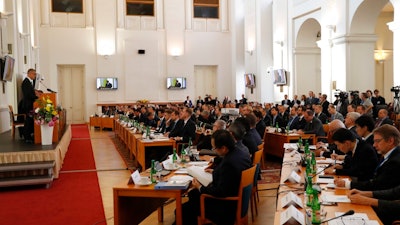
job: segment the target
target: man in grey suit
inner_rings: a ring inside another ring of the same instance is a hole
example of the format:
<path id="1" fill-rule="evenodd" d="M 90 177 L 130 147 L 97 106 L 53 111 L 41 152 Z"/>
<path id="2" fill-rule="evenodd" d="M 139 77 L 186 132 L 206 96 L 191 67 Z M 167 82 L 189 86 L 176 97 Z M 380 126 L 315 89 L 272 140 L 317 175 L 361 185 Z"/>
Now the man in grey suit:
<path id="1" fill-rule="evenodd" d="M 314 134 L 317 136 L 325 136 L 325 133 L 323 129 L 323 126 L 320 120 L 314 116 L 314 112 L 311 110 L 309 109 L 304 112 L 304 117 L 307 122 L 303 130 L 299 130 L 297 133 L 302 134 Z"/>
<path id="2" fill-rule="evenodd" d="M 335 105 L 331 104 L 330 104 L 328 108 L 328 111 L 331 116 L 330 121 L 332 121 L 336 119 L 338 119 L 342 121 L 343 122 L 344 122 L 344 118 L 342 114 L 338 112 L 337 111 L 335 107 Z"/>

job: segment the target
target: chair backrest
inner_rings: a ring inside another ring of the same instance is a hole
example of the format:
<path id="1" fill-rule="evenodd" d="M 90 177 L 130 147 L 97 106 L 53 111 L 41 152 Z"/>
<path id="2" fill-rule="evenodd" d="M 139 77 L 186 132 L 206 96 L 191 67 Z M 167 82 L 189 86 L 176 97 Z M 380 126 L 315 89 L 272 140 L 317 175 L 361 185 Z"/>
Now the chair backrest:
<path id="1" fill-rule="evenodd" d="M 9 105 L 10 120 L 10 124 L 13 125 L 15 121 L 15 118 L 12 105 Z"/>
<path id="2" fill-rule="evenodd" d="M 239 186 L 238 201 L 238 208 L 236 218 L 237 216 L 237 221 L 240 221 L 240 219 L 246 216 L 248 211 L 251 196 L 252 192 L 252 187 L 254 182 L 254 178 L 256 169 L 256 165 L 253 165 L 252 167 L 243 171 L 242 171 L 240 187 Z"/>
<path id="3" fill-rule="evenodd" d="M 259 164 L 261 160 L 263 152 L 263 150 L 259 150 L 254 153 L 253 154 L 253 165 Z"/>
<path id="4" fill-rule="evenodd" d="M 264 148 L 264 142 L 259 145 L 258 146 L 258 150 L 263 150 Z"/>

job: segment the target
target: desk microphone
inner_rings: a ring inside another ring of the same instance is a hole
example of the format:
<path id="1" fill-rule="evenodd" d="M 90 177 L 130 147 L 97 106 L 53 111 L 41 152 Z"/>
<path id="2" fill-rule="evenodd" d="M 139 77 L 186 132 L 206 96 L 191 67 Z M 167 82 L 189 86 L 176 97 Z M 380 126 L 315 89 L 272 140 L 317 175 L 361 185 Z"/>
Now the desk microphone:
<path id="1" fill-rule="evenodd" d="M 46 88 L 46 90 L 52 93 L 56 93 L 58 92 L 54 91 L 46 86 L 46 85 L 41 81 L 45 79 L 41 79 L 39 82 Z"/>
<path id="2" fill-rule="evenodd" d="M 329 221 L 340 218 L 346 216 L 353 215 L 355 213 L 354 210 L 350 210 L 345 213 L 339 216 L 335 217 L 325 220 L 321 221 L 321 225 L 322 224 Z"/>
<path id="3" fill-rule="evenodd" d="M 329 163 L 331 164 L 327 164 L 329 165 L 325 167 L 325 168 L 314 175 L 311 177 L 313 178 L 318 175 L 325 171 L 327 169 L 335 165 L 333 163 Z"/>

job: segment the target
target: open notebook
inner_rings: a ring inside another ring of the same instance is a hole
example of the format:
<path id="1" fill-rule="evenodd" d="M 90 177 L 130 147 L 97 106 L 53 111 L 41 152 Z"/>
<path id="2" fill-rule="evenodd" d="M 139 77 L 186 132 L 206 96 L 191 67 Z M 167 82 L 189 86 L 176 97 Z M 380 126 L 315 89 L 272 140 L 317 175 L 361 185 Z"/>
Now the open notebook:
<path id="1" fill-rule="evenodd" d="M 212 181 L 212 174 L 207 172 L 205 172 L 205 168 L 207 168 L 207 166 L 191 166 L 186 168 L 189 174 L 190 175 L 195 178 L 204 186 L 208 186 Z"/>

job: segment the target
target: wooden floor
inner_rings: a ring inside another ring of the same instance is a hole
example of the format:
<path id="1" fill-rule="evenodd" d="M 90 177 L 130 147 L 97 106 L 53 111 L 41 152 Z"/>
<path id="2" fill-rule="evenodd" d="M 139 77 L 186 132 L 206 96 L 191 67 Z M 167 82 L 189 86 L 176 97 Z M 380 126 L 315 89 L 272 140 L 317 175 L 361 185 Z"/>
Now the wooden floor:
<path id="1" fill-rule="evenodd" d="M 98 175 L 102 196 L 105 214 L 107 221 L 107 225 L 113 225 L 113 203 L 112 188 L 114 185 L 128 181 L 130 173 L 127 169 L 123 161 L 109 136 L 111 131 L 101 131 L 92 129 L 90 131 L 92 145 L 97 169 L 99 170 Z M 255 218 L 254 222 L 251 222 L 251 217 L 249 212 L 249 224 L 258 225 L 273 224 L 274 218 L 274 213 L 276 209 L 276 190 L 265 190 L 259 192 L 260 198 L 258 214 Z M 157 212 L 155 212 L 144 221 L 141 224 L 147 225 L 162 224 L 170 225 L 175 221 L 174 214 L 175 204 L 170 204 L 165 207 L 164 222 L 162 223 L 157 223 Z M 259 186 L 260 190 L 272 188 L 276 188 L 277 184 L 264 184 Z"/>

